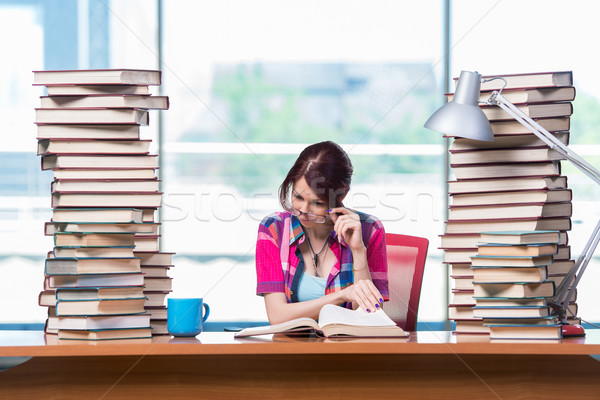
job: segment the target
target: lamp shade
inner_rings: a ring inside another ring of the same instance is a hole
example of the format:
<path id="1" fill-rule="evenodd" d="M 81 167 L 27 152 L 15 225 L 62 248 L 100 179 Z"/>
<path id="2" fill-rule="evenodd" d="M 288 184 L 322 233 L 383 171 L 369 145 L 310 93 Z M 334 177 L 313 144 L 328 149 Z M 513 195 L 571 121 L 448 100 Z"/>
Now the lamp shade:
<path id="1" fill-rule="evenodd" d="M 429 129 L 452 136 L 457 136 L 470 139 L 484 141 L 493 141 L 494 139 L 490 124 L 487 118 L 478 105 L 481 82 L 481 76 L 478 72 L 462 71 L 460 75 L 457 87 L 452 101 L 439 108 L 426 122 L 424 126 Z"/>

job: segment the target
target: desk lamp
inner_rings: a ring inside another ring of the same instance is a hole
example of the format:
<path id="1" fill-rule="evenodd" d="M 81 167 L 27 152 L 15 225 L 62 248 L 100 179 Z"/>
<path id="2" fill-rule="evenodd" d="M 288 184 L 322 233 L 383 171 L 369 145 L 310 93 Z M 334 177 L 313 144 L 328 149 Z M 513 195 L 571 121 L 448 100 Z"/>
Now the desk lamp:
<path id="1" fill-rule="evenodd" d="M 460 75 L 455 94 L 453 100 L 440 108 L 428 119 L 424 126 L 429 129 L 453 136 L 457 136 L 474 140 L 493 141 L 494 138 L 490 123 L 478 105 L 482 80 L 482 75 L 476 72 L 462 71 Z M 557 289 L 555 294 L 548 302 L 553 309 L 553 313 L 561 320 L 563 336 L 585 336 L 585 331 L 580 325 L 567 323 L 567 314 L 569 303 L 575 293 L 576 288 L 592 257 L 600 239 L 600 221 L 599 221 L 580 255 Z M 490 96 L 483 104 L 498 106 L 533 133 L 548 146 L 558 152 L 594 181 L 600 185 L 600 172 L 557 139 L 549 132 L 507 100 L 502 95 L 502 91 L 507 81 L 500 77 L 493 77 L 482 81 L 486 82 L 496 79 L 504 80 L 505 84 L 502 89 L 492 92 Z"/>

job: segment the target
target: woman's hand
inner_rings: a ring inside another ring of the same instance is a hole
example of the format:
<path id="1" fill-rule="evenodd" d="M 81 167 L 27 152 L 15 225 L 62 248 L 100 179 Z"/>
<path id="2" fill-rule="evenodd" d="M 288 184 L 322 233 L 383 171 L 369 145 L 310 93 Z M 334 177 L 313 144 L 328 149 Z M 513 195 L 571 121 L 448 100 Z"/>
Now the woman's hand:
<path id="1" fill-rule="evenodd" d="M 348 247 L 354 252 L 361 250 L 365 248 L 362 237 L 362 228 L 359 216 L 354 212 L 344 207 L 336 207 L 329 211 L 331 217 L 334 224 L 334 230 L 336 233 L 339 240 L 343 239 Z"/>
<path id="2" fill-rule="evenodd" d="M 343 291 L 344 297 L 346 301 L 355 303 L 364 310 L 368 312 L 373 312 L 379 310 L 383 304 L 383 298 L 380 293 L 371 280 L 363 279 L 347 287 Z"/>

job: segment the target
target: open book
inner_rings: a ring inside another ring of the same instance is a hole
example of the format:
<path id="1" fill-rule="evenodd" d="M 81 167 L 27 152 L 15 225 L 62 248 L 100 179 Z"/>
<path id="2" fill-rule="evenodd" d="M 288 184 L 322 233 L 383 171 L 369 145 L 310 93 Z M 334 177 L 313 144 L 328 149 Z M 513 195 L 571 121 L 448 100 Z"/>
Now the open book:
<path id="1" fill-rule="evenodd" d="M 307 317 L 295 319 L 278 324 L 268 326 L 254 327 L 244 329 L 236 333 L 234 337 L 241 337 L 279 333 L 304 332 L 313 332 L 324 337 L 341 336 L 386 337 L 405 337 L 409 334 L 396 325 L 381 309 L 372 313 L 368 313 L 361 309 L 351 310 L 338 306 L 329 304 L 324 306 L 319 313 L 319 322 Z"/>

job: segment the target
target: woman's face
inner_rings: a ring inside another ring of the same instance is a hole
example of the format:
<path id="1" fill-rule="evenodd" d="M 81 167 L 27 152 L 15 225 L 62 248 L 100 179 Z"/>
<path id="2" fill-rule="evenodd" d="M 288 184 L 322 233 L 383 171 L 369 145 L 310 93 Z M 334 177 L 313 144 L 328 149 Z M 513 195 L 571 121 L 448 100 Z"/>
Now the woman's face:
<path id="1" fill-rule="evenodd" d="M 319 222 L 312 221 L 316 218 L 305 214 L 311 214 L 315 216 L 320 216 L 327 220 L 329 205 L 320 199 L 306 181 L 304 177 L 302 177 L 293 184 L 291 196 L 291 204 L 294 209 L 300 212 L 299 218 L 304 225 L 311 226 Z"/>

